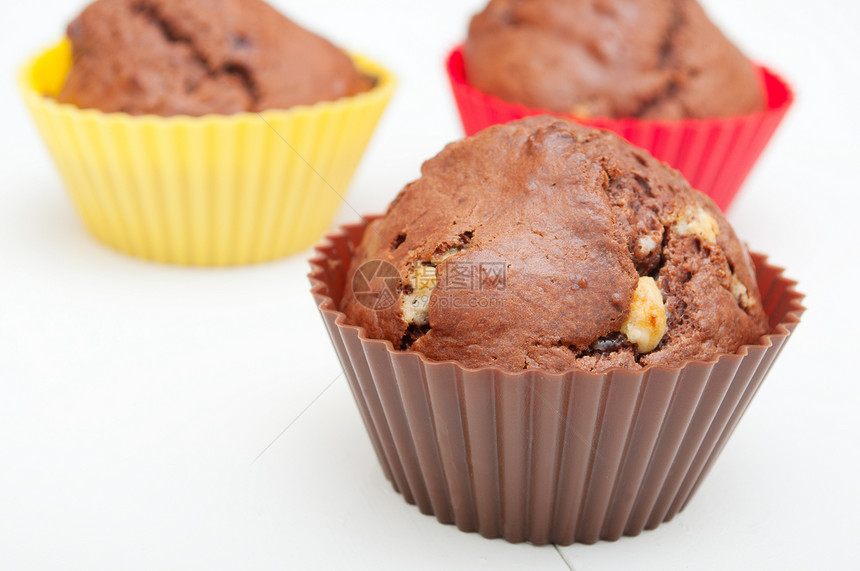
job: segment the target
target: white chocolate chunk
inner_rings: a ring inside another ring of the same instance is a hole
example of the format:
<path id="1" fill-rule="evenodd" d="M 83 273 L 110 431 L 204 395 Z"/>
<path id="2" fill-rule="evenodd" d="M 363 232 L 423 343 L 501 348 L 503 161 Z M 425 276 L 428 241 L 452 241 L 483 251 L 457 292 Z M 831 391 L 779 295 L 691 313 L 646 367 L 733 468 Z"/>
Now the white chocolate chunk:
<path id="1" fill-rule="evenodd" d="M 439 264 L 443 261 L 460 252 L 462 250 L 457 247 L 453 247 L 441 254 L 431 257 L 431 263 L 435 265 Z"/>
<path id="2" fill-rule="evenodd" d="M 734 273 L 732 276 L 731 292 L 741 307 L 747 309 L 755 305 L 755 299 L 750 296 L 746 287 L 737 277 Z"/>
<path id="3" fill-rule="evenodd" d="M 656 241 L 652 237 L 648 236 L 641 236 L 637 242 L 639 250 L 645 255 L 651 254 L 657 246 Z"/>
<path id="4" fill-rule="evenodd" d="M 667 330 L 667 319 L 662 294 L 655 280 L 650 277 L 640 277 L 638 284 L 633 296 L 627 321 L 621 328 L 621 332 L 635 345 L 640 353 L 648 353 L 654 350 L 661 341 Z"/>
<path id="5" fill-rule="evenodd" d="M 422 264 L 416 266 L 409 278 L 412 289 L 411 293 L 403 295 L 402 302 L 402 308 L 403 318 L 406 323 L 421 326 L 428 323 L 429 315 L 428 309 L 431 294 L 436 285 L 436 267 L 431 264 Z"/>
<path id="6" fill-rule="evenodd" d="M 699 237 L 703 242 L 712 243 L 716 243 L 716 238 L 720 233 L 719 225 L 712 215 L 700 207 L 695 210 L 688 210 L 685 216 L 678 220 L 674 226 L 675 231 L 682 235 L 693 235 Z"/>
<path id="7" fill-rule="evenodd" d="M 431 295 L 437 284 L 437 277 L 436 266 L 448 258 L 460 252 L 460 248 L 454 247 L 441 254 L 432 257 L 430 262 L 423 262 L 416 265 L 409 278 L 412 289 L 411 293 L 403 295 L 401 306 L 403 319 L 408 324 L 414 324 L 418 326 L 426 325 L 429 320 L 429 305 Z"/>

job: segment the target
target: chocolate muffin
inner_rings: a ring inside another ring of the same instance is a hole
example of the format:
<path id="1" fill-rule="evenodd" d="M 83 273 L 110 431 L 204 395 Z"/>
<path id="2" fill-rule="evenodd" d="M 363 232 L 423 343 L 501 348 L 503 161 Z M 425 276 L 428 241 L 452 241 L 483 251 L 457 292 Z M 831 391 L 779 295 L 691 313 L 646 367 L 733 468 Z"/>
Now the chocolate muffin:
<path id="1" fill-rule="evenodd" d="M 67 27 L 74 58 L 64 86 L 58 96 L 60 102 L 104 111 L 167 116 L 182 114 L 194 116 L 280 109 L 338 99 L 370 89 L 372 82 L 355 68 L 349 56 L 326 40 L 298 26 L 261 0 L 97 0 Z"/>
<path id="2" fill-rule="evenodd" d="M 690 359 L 706 359 L 755 341 L 766 331 L 766 319 L 748 253 L 711 199 L 692 189 L 676 171 L 610 133 L 581 127 L 570 121 L 541 116 L 493 127 L 449 146 L 423 165 L 421 178 L 403 188 L 384 216 L 369 226 L 354 256 L 342 307 L 351 324 L 362 326 L 370 337 L 387 340 L 397 348 L 420 352 L 432 360 L 455 360 L 468 367 L 497 366 L 508 370 L 537 369 L 554 372 L 576 369 L 602 371 L 615 367 L 637 369 L 653 364 L 677 364 Z"/>
<path id="3" fill-rule="evenodd" d="M 752 65 L 709 19 L 696 0 L 491 0 L 487 8 L 472 19 L 463 55 L 468 83 L 487 93 L 531 107 L 588 118 L 594 116 L 651 119 L 714 118 L 748 114 L 764 109 L 763 89 Z"/>

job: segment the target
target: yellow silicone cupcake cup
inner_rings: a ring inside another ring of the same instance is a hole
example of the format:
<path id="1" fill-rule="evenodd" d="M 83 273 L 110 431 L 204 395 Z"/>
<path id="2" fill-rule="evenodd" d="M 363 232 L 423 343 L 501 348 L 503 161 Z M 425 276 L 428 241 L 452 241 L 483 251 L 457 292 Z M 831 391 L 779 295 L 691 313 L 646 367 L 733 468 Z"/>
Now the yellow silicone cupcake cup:
<path id="1" fill-rule="evenodd" d="M 282 110 L 197 117 L 134 116 L 79 108 L 55 100 L 71 65 L 71 48 L 66 40 L 36 56 L 23 69 L 19 77 L 25 100 L 76 207 L 89 231 L 101 242 L 129 255 L 165 263 L 205 266 L 225 266 L 271 261 L 300 251 L 315 243 L 330 223 L 393 90 L 395 79 L 385 68 L 360 56 L 353 57 L 360 70 L 377 79 L 374 89 L 348 98 Z"/>

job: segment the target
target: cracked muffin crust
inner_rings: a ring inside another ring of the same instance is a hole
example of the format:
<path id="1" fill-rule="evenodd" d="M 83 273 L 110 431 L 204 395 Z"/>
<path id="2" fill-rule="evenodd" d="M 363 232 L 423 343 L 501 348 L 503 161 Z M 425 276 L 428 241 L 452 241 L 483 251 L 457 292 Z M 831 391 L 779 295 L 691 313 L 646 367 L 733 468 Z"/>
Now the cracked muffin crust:
<path id="1" fill-rule="evenodd" d="M 767 327 L 749 255 L 711 199 L 692 189 L 678 172 L 610 133 L 581 127 L 569 121 L 543 116 L 492 127 L 470 138 L 451 144 L 422 167 L 422 177 L 403 188 L 382 218 L 369 225 L 354 255 L 342 307 L 350 323 L 363 327 L 370 337 L 392 341 L 394 348 L 419 351 L 432 360 L 455 360 L 469 367 L 498 366 L 509 370 L 536 369 L 557 372 L 576 368 L 599 372 L 616 366 L 636 369 L 652 364 L 677 364 L 688 359 L 705 359 L 759 339 Z M 378 309 L 359 302 L 351 289 L 356 271 L 366 262 L 378 260 L 391 264 L 400 275 L 397 302 Z"/>
<path id="2" fill-rule="evenodd" d="M 181 114 L 194 116 L 280 109 L 350 96 L 370 88 L 372 81 L 357 71 L 349 56 L 326 40 L 298 26 L 261 0 L 97 0 L 69 25 L 67 33 L 72 45 L 73 64 L 58 98 L 60 102 L 104 111 L 169 116 Z"/>
<path id="3" fill-rule="evenodd" d="M 712 118 L 749 114 L 764 109 L 763 89 L 752 65 L 709 19 L 696 0 L 492 0 L 484 10 L 472 19 L 463 53 L 468 83 L 487 93 L 532 107 L 588 118 L 594 116 L 652 119 Z"/>

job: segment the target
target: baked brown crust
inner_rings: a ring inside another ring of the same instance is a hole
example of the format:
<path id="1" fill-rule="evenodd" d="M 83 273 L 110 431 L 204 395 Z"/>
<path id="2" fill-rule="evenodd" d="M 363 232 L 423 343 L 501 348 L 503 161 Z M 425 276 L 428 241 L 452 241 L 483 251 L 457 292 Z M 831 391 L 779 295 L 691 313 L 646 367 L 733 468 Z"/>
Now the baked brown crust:
<path id="1" fill-rule="evenodd" d="M 539 369 L 556 372 L 574 368 L 601 371 L 614 367 L 639 368 L 652 364 L 676 364 L 689 359 L 705 359 L 757 340 L 765 331 L 766 322 L 748 253 L 712 201 L 688 185 L 679 173 L 612 134 L 582 127 L 572 122 L 543 116 L 492 127 L 470 138 L 452 144 L 423 165 L 421 178 L 402 189 L 383 218 L 370 225 L 355 253 L 341 307 L 352 324 L 364 327 L 370 337 L 389 340 L 398 348 L 419 351 L 434 360 L 456 360 L 468 367 L 497 366 L 510 370 Z M 620 331 L 631 316 L 631 303 L 639 283 L 649 276 L 655 279 L 665 303 L 666 330 L 655 350 L 643 353 Z M 399 277 L 395 303 L 376 308 L 355 296 L 353 278 L 364 263 L 378 259 L 394 266 Z M 437 279 L 421 285 L 415 276 L 431 266 Z M 463 268 L 471 268 L 471 285 L 455 279 Z M 420 290 L 428 295 L 424 308 L 410 302 Z M 505 267 L 500 284 L 498 268 Z"/>
<path id="2" fill-rule="evenodd" d="M 326 40 L 298 26 L 261 0 L 97 0 L 68 26 L 68 36 L 72 44 L 74 60 L 65 84 L 58 96 L 60 102 L 104 111 L 169 116 L 181 114 L 194 116 L 280 109 L 338 99 L 370 89 L 372 82 L 357 71 L 349 56 Z"/>
<path id="3" fill-rule="evenodd" d="M 753 113 L 764 108 L 763 89 L 752 65 L 709 19 L 696 0 L 492 0 L 486 8 L 472 19 L 463 53 L 468 82 L 489 94 L 534 108 L 585 116 L 629 117 L 648 119 L 715 118 Z"/>

